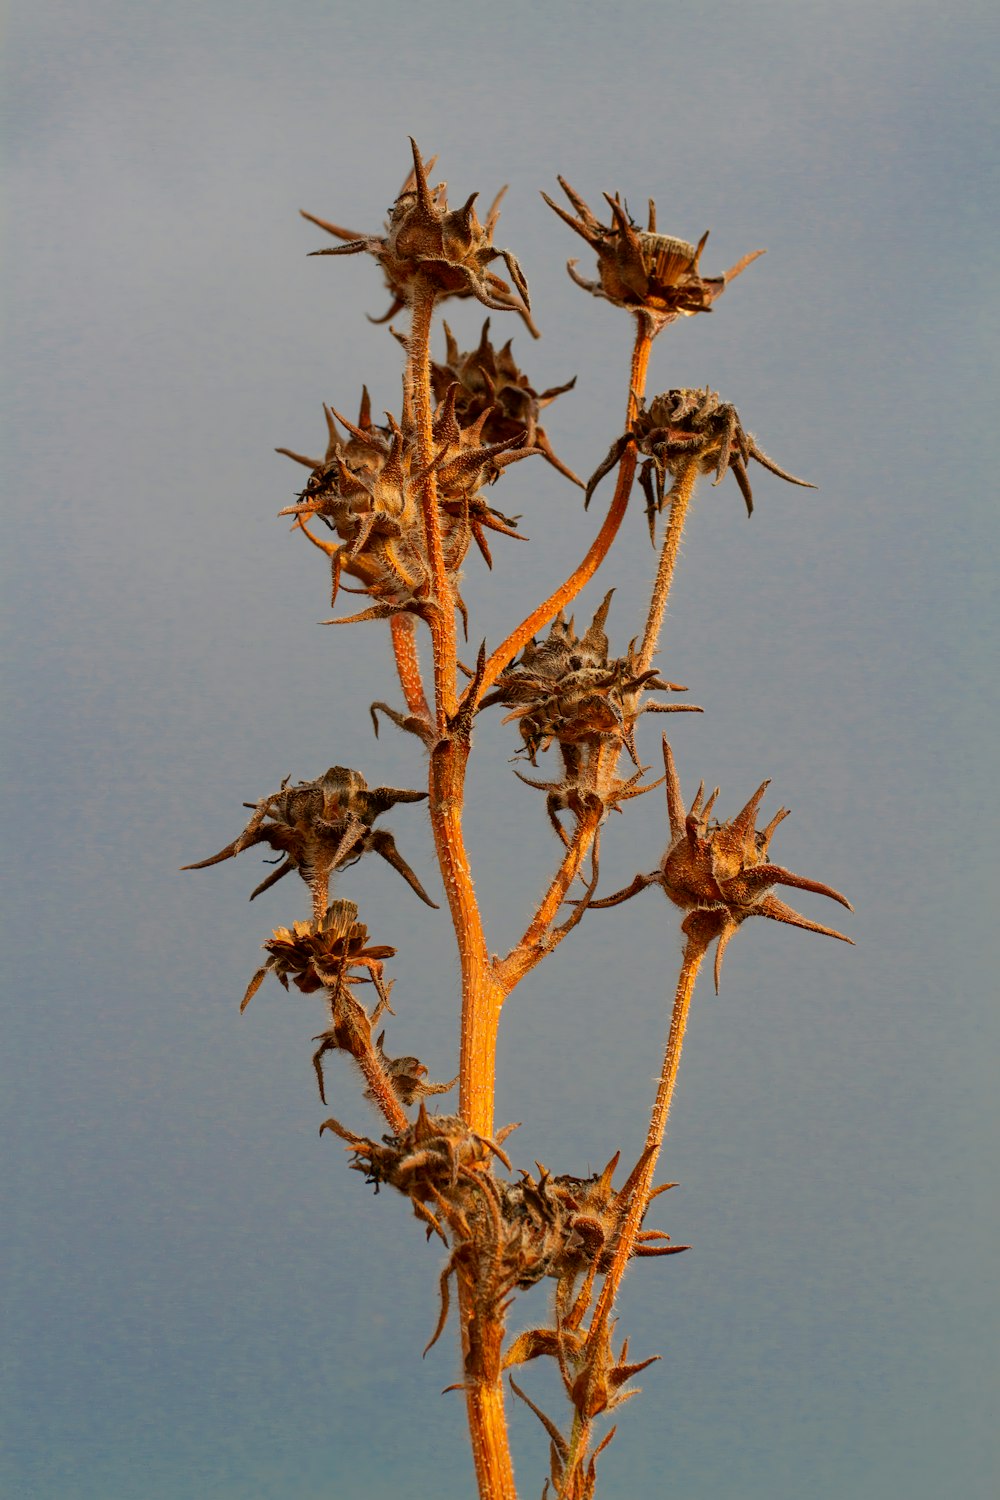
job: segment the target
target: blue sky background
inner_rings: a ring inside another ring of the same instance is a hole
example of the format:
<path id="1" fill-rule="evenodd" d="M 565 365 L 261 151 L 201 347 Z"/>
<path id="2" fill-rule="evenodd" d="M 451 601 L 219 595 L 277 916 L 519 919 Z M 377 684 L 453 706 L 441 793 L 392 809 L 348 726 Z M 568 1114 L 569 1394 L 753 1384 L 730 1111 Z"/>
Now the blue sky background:
<path id="1" fill-rule="evenodd" d="M 856 949 L 767 923 L 749 924 L 729 952 L 721 997 L 698 990 L 662 1176 L 680 1181 L 655 1220 L 693 1251 L 631 1273 L 620 1311 L 636 1357 L 660 1352 L 604 1461 L 602 1497 L 682 1492 L 692 1500 L 986 1499 L 993 1491 L 996 1320 L 993 1103 L 995 654 L 996 170 L 993 7 L 972 3 L 547 4 L 73 3 L 12 5 L 6 53 L 9 187 L 6 590 L 11 625 L 4 1117 L 4 1494 L 15 1500 L 337 1500 L 468 1496 L 472 1485 L 460 1396 L 437 1394 L 458 1375 L 453 1336 L 419 1357 L 434 1322 L 440 1260 L 399 1198 L 371 1195 L 327 1136 L 308 1058 L 320 1008 L 269 983 L 241 1019 L 237 1005 L 270 928 L 306 913 L 289 881 L 248 907 L 255 861 L 178 876 L 239 831 L 245 801 L 341 762 L 382 783 L 420 785 L 416 742 L 371 735 L 367 702 L 395 694 L 381 626 L 325 631 L 327 575 L 275 516 L 302 481 L 273 447 L 318 448 L 324 399 L 350 411 L 366 381 L 377 408 L 399 408 L 398 347 L 362 317 L 386 304 L 370 260 L 307 260 L 322 239 L 297 209 L 376 230 L 407 169 L 407 134 L 435 153 L 455 201 L 510 183 L 496 239 L 521 258 L 544 337 L 534 345 L 514 318 L 493 317 L 539 388 L 579 376 L 545 421 L 558 453 L 587 475 L 622 428 L 630 321 L 571 286 L 563 263 L 587 251 L 538 198 L 560 172 L 594 204 L 604 188 L 658 203 L 661 229 L 695 240 L 710 225 L 707 272 L 769 247 L 712 313 L 670 328 L 654 346 L 649 391 L 711 383 L 779 462 L 819 483 L 816 495 L 757 472 L 752 521 L 732 480 L 698 498 L 663 641 L 662 665 L 707 711 L 671 725 L 684 786 L 721 784 L 724 816 L 771 775 L 767 808 L 793 807 L 774 844 L 780 863 L 848 891 Z M 655 891 L 613 913 L 598 913 L 511 998 L 501 1033 L 498 1118 L 522 1120 L 515 1160 L 582 1174 L 640 1149 L 680 947 L 674 917 Z M 366 861 L 341 881 L 377 940 L 398 946 L 391 1044 L 448 1078 L 457 1068 L 456 980 L 445 916 L 425 910 L 381 862 Z M 470 785 L 469 838 L 493 948 L 511 943 L 556 854 L 539 798 L 511 776 L 515 736 L 488 716 Z M 598 521 L 554 472 L 535 460 L 512 471 L 496 502 L 523 517 L 532 545 L 496 543 L 493 575 L 469 559 L 471 637 L 493 642 L 584 553 Z M 617 584 L 610 624 L 618 650 L 637 629 L 654 559 L 637 508 L 579 614 Z M 656 863 L 666 836 L 655 796 L 609 828 L 601 864 L 609 891 Z M 542 1429 L 515 1403 L 511 1419 L 522 1493 L 539 1494 L 546 1461 Z M 386 819 L 406 857 L 430 884 L 431 840 L 419 807 Z M 337 1060 L 329 1067 L 332 1110 L 363 1130 L 378 1122 Z M 479 307 L 447 310 L 464 348 L 479 336 Z M 532 1369 L 525 1384 L 561 1420 L 555 1380 Z M 543 1315 L 540 1288 L 516 1305 L 515 1328 Z"/>

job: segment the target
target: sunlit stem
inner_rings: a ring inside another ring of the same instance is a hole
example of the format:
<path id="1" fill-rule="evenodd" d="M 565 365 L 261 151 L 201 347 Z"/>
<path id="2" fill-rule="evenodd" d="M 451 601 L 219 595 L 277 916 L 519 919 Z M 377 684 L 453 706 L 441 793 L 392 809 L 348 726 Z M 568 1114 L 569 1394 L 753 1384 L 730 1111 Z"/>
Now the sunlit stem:
<path id="1" fill-rule="evenodd" d="M 418 277 L 413 295 L 411 329 L 408 341 L 407 390 L 413 405 L 416 426 L 418 462 L 423 475 L 419 486 L 433 607 L 429 614 L 434 660 L 435 704 L 438 727 L 443 731 L 448 716 L 455 712 L 455 689 L 456 635 L 453 589 L 445 565 L 438 507 L 436 474 L 433 465 L 432 401 L 430 347 L 430 334 L 436 294 L 432 285 Z"/>
<path id="2" fill-rule="evenodd" d="M 428 613 L 434 660 L 434 718 L 441 737 L 431 756 L 429 778 L 429 814 L 461 965 L 462 993 L 459 1112 L 473 1131 L 492 1136 L 495 1089 L 495 1058 L 501 994 L 492 973 L 463 837 L 462 816 L 469 737 L 454 728 L 456 652 L 454 596 L 444 561 L 433 459 L 430 334 L 435 297 L 431 286 L 418 282 L 412 305 L 412 322 L 408 345 L 407 388 L 417 428 L 418 460 L 423 476 L 420 493 L 433 608 Z M 480 1500 L 516 1500 L 499 1365 L 502 1324 L 498 1318 L 485 1328 L 476 1325 L 477 1312 L 472 1290 L 459 1278 L 460 1321 L 468 1423 Z M 394 631 L 393 642 L 401 684 L 411 711 L 420 714 L 424 697 L 412 638 Z M 487 1345 L 497 1356 L 485 1362 L 473 1353 Z"/>
<path id="3" fill-rule="evenodd" d="M 411 713 L 430 721 L 432 716 L 426 699 L 416 646 L 415 621 L 411 614 L 397 614 L 392 617 L 390 622 L 392 641 L 398 676 L 407 706 Z"/>
<path id="4" fill-rule="evenodd" d="M 580 565 L 561 586 L 530 614 L 502 643 L 488 659 L 480 690 L 484 694 L 528 641 L 576 597 L 602 564 L 616 536 L 627 507 L 636 468 L 635 450 L 631 445 L 625 452 L 620 462 L 615 492 L 607 515 L 599 533 Z M 654 334 L 645 318 L 641 315 L 636 318 L 637 327 L 632 356 L 626 422 L 628 429 L 633 425 L 644 392 L 649 356 Z"/>
<path id="5" fill-rule="evenodd" d="M 606 1276 L 588 1332 L 588 1341 L 593 1342 L 599 1335 L 610 1313 L 641 1225 L 660 1150 L 664 1139 L 677 1078 L 688 1015 L 698 973 L 710 943 L 719 931 L 712 913 L 697 912 L 690 915 L 686 921 L 687 939 L 676 989 L 663 1064 L 651 1115 L 645 1146 L 649 1154 L 632 1197 L 611 1267 Z"/>
<path id="6" fill-rule="evenodd" d="M 699 473 L 700 457 L 693 453 L 686 461 L 670 492 L 670 509 L 644 635 L 636 664 L 637 674 L 648 670 L 655 653 L 670 593 L 688 509 Z"/>

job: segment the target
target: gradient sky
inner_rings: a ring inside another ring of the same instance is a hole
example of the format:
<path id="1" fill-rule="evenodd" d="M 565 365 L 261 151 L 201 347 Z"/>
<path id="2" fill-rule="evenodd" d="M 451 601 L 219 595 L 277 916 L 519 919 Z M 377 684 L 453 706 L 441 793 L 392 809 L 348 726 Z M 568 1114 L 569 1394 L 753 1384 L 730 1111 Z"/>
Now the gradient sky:
<path id="1" fill-rule="evenodd" d="M 237 1005 L 271 927 L 306 913 L 290 881 L 248 907 L 256 860 L 178 876 L 236 835 L 248 801 L 339 762 L 396 786 L 421 784 L 416 742 L 371 734 L 366 704 L 394 691 L 382 626 L 326 631 L 327 575 L 275 516 L 302 481 L 274 446 L 318 449 L 324 400 L 350 412 L 365 381 L 378 409 L 399 407 L 399 348 L 362 315 L 385 307 L 372 261 L 306 259 L 323 240 L 297 209 L 374 231 L 407 171 L 409 133 L 438 158 L 454 201 L 510 183 L 496 238 L 521 259 L 544 338 L 534 345 L 515 318 L 493 317 L 539 388 L 579 377 L 545 419 L 556 450 L 587 475 L 621 430 L 631 329 L 627 317 L 572 286 L 563 263 L 587 252 L 537 196 L 562 173 L 593 205 L 605 189 L 658 203 L 660 229 L 696 240 L 709 225 L 708 274 L 762 245 L 769 249 L 707 317 L 674 326 L 654 346 L 649 390 L 712 384 L 777 461 L 821 486 L 813 494 L 758 472 L 750 522 L 733 480 L 699 493 L 660 656 L 706 711 L 670 724 L 685 789 L 720 783 L 725 816 L 771 775 L 766 809 L 793 808 L 773 847 L 779 862 L 849 893 L 856 949 L 769 923 L 749 924 L 730 949 L 720 998 L 699 987 L 661 1176 L 679 1181 L 654 1220 L 692 1251 L 632 1272 L 620 1308 L 636 1358 L 659 1352 L 603 1461 L 602 1500 L 680 1492 L 691 1500 L 986 1500 L 993 1492 L 996 1321 L 993 1080 L 995 659 L 994 560 L 997 291 L 995 10 L 984 3 L 722 3 L 374 4 L 37 2 L 11 5 L 6 59 L 9 189 L 6 594 L 10 609 L 7 1002 L 3 1054 L 6 1157 L 3 1494 L 14 1500 L 400 1500 L 465 1500 L 472 1485 L 457 1378 L 453 1328 L 424 1361 L 442 1258 L 397 1197 L 371 1194 L 327 1136 L 308 1058 L 322 1010 L 268 982 L 241 1019 Z M 521 1120 L 514 1159 L 581 1174 L 640 1149 L 680 947 L 675 918 L 655 890 L 616 912 L 596 913 L 511 999 L 501 1032 L 498 1119 Z M 377 940 L 398 946 L 391 1043 L 447 1078 L 456 1070 L 456 980 L 445 916 L 422 908 L 387 867 L 367 860 L 341 881 Z M 540 798 L 511 776 L 515 736 L 484 719 L 470 788 L 469 839 L 493 948 L 509 945 L 555 857 Z M 532 545 L 497 540 L 493 575 L 469 558 L 471 637 L 493 642 L 583 554 L 599 520 L 552 470 L 532 460 L 495 492 L 501 511 L 522 512 Z M 577 617 L 617 585 L 609 627 L 618 650 L 635 631 L 654 560 L 638 506 Z M 608 828 L 602 863 L 607 892 L 656 864 L 665 836 L 656 795 Z M 547 1445 L 534 1416 L 514 1403 L 512 1429 L 522 1494 L 540 1493 Z M 433 878 L 429 832 L 419 807 L 386 820 L 426 883 Z M 333 1113 L 367 1131 L 379 1123 L 335 1059 L 329 1070 Z M 562 1421 L 553 1375 L 530 1369 L 524 1383 Z M 447 309 L 463 347 L 478 338 L 481 308 Z M 538 1288 L 514 1308 L 515 1328 L 544 1315 Z M 640 743 L 652 761 L 661 720 Z"/>

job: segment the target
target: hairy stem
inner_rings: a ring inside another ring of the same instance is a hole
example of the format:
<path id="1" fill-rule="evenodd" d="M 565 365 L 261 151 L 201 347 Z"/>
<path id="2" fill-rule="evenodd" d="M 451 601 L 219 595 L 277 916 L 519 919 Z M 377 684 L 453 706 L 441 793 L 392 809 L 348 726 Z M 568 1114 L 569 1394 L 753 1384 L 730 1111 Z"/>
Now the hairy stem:
<path id="1" fill-rule="evenodd" d="M 602 564 L 616 536 L 627 507 L 636 466 L 635 448 L 628 447 L 620 462 L 616 487 L 609 511 L 598 535 L 580 564 L 567 580 L 523 621 L 489 657 L 479 689 L 480 696 L 488 690 L 499 675 L 534 635 L 576 597 Z M 649 330 L 646 319 L 640 315 L 636 320 L 637 326 L 631 364 L 630 388 L 626 422 L 629 428 L 634 421 L 645 389 L 646 374 L 653 335 Z"/>
<path id="2" fill-rule="evenodd" d="M 593 1341 L 599 1334 L 610 1313 L 641 1225 L 660 1150 L 664 1139 L 680 1061 L 687 1019 L 698 973 L 710 942 L 718 931 L 713 921 L 696 921 L 699 914 L 693 913 L 687 920 L 688 933 L 675 995 L 663 1063 L 646 1138 L 645 1150 L 649 1153 L 634 1192 L 611 1267 L 606 1276 L 588 1332 L 588 1341 Z"/>
<path id="3" fill-rule="evenodd" d="M 429 721 L 433 718 L 427 702 L 417 654 L 414 617 L 408 614 L 393 615 L 390 622 L 392 641 L 398 676 L 407 706 L 411 713 Z"/>
<path id="4" fill-rule="evenodd" d="M 552 881 L 522 938 L 502 961 L 494 967 L 505 997 L 561 941 L 561 934 L 549 932 L 559 909 L 578 874 L 595 837 L 600 821 L 599 814 L 594 812 L 581 819 Z"/>
<path id="5" fill-rule="evenodd" d="M 687 460 L 670 493 L 670 511 L 642 643 L 636 664 L 637 675 L 648 670 L 655 653 L 670 593 L 689 503 L 692 497 L 699 472 L 700 457 L 693 453 Z"/>
<path id="6" fill-rule="evenodd" d="M 433 465 L 433 454 L 430 335 L 435 299 L 434 287 L 420 279 L 413 297 L 406 378 L 408 395 L 413 404 L 416 426 L 418 459 L 423 475 L 420 484 L 421 502 L 432 598 L 429 619 L 433 648 L 436 716 L 439 730 L 443 731 L 448 716 L 454 713 L 456 705 L 455 688 L 456 636 L 453 590 L 445 565 L 438 510 L 436 474 Z"/>

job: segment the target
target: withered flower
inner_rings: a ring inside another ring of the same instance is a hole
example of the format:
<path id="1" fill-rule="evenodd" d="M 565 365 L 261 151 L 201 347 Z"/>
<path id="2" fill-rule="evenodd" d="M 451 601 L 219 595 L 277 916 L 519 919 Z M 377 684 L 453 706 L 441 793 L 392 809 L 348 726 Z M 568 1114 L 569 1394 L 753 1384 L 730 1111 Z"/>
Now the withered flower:
<path id="1" fill-rule="evenodd" d="M 731 468 L 745 500 L 748 517 L 753 512 L 753 499 L 747 470 L 751 458 L 773 473 L 796 486 L 817 488 L 779 467 L 744 430 L 734 405 L 721 402 L 718 395 L 707 387 L 702 390 L 676 389 L 656 395 L 647 407 L 644 401 L 631 429 L 615 442 L 586 486 L 585 507 L 600 481 L 617 463 L 630 443 L 646 458 L 640 469 L 640 481 L 646 498 L 651 540 L 654 534 L 655 515 L 662 512 L 667 499 L 666 476 L 677 477 L 691 455 L 698 455 L 701 473 L 715 472 L 717 486 Z"/>
<path id="2" fill-rule="evenodd" d="M 372 826 L 377 817 L 397 803 L 423 801 L 428 793 L 385 787 L 369 788 L 360 772 L 336 765 L 315 780 L 289 787 L 286 780 L 279 792 L 244 806 L 255 808 L 252 817 L 240 836 L 210 858 L 182 868 L 202 869 L 233 857 L 262 842 L 285 856 L 278 868 L 251 893 L 251 900 L 295 869 L 312 890 L 315 919 L 320 920 L 328 909 L 330 876 L 373 850 L 393 866 L 427 905 L 436 907 L 398 850 L 390 832 Z"/>
<path id="3" fill-rule="evenodd" d="M 574 217 L 543 193 L 546 203 L 595 250 L 598 257 L 598 282 L 587 281 L 575 271 L 575 259 L 566 265 L 572 280 L 589 292 L 649 318 L 654 334 L 678 317 L 712 310 L 712 305 L 732 280 L 765 251 L 752 251 L 719 277 L 702 278 L 698 264 L 708 236 L 707 230 L 696 247 L 680 239 L 656 233 L 656 205 L 650 198 L 647 228 L 643 230 L 631 219 L 619 196 L 604 195 L 613 215 L 611 224 L 602 225 L 585 202 L 562 177 L 557 178 L 578 216 Z"/>
<path id="4" fill-rule="evenodd" d="M 429 1070 L 417 1057 L 408 1055 L 393 1059 L 386 1054 L 383 1047 L 384 1031 L 376 1039 L 375 1045 L 380 1063 L 400 1103 L 407 1107 L 426 1097 L 447 1093 L 458 1083 L 458 1075 L 446 1083 L 429 1083 L 425 1082 Z M 371 1089 L 365 1091 L 367 1097 L 374 1097 Z"/>
<path id="5" fill-rule="evenodd" d="M 396 949 L 387 945 L 369 946 L 367 926 L 357 921 L 357 904 L 350 901 L 338 900 L 331 903 L 323 918 L 306 922 L 294 922 L 292 928 L 278 927 L 263 946 L 270 956 L 251 980 L 241 1005 L 241 1011 L 245 1008 L 269 972 L 273 973 L 287 991 L 289 975 L 302 993 L 312 993 L 322 988 L 357 983 L 360 977 L 351 973 L 354 968 L 365 968 L 383 1005 L 388 1005 L 388 991 L 383 980 L 383 961 L 395 954 Z"/>
<path id="6" fill-rule="evenodd" d="M 390 211 L 383 236 L 358 234 L 304 212 L 303 216 L 346 243 L 311 253 L 315 255 L 342 255 L 369 253 L 380 261 L 393 302 L 382 322 L 413 302 L 418 285 L 431 287 L 437 302 L 450 297 L 473 297 L 491 309 L 518 312 L 535 338 L 539 334 L 531 319 L 528 288 L 520 266 L 511 251 L 493 246 L 492 238 L 504 189 L 496 196 L 483 225 L 473 209 L 479 193 L 473 193 L 458 210 L 448 209 L 445 183 L 431 188 L 419 149 L 411 137 L 413 168 Z M 516 290 L 487 267 L 498 258 L 504 262 Z"/>
<path id="7" fill-rule="evenodd" d="M 686 813 L 670 744 L 664 736 L 663 746 L 668 814 L 671 840 L 658 868 L 648 875 L 637 875 L 631 885 L 609 897 L 590 901 L 590 907 L 611 907 L 629 898 L 649 885 L 659 885 L 670 901 L 688 913 L 696 913 L 698 923 L 708 942 L 718 939 L 715 967 L 715 983 L 718 988 L 724 954 L 729 941 L 748 917 L 760 916 L 853 943 L 846 935 L 803 917 L 772 893 L 775 886 L 782 885 L 824 895 L 853 911 L 848 899 L 828 885 L 797 875 L 768 861 L 769 843 L 776 829 L 789 812 L 781 808 L 762 831 L 755 828 L 757 811 L 770 781 L 764 781 L 737 816 L 725 824 L 710 820 L 719 788 L 703 803 L 704 786 L 700 785 L 690 809 Z"/>
<path id="8" fill-rule="evenodd" d="M 541 411 L 559 396 L 575 387 L 576 379 L 538 393 L 513 359 L 510 340 L 497 352 L 489 338 L 490 319 L 484 323 L 478 348 L 461 352 L 447 322 L 443 325 L 446 338 L 446 358 L 443 364 L 432 360 L 431 377 L 435 399 L 442 401 L 454 382 L 458 384 L 456 415 L 461 423 L 472 423 L 486 415 L 482 433 L 485 442 L 496 442 L 518 437 L 523 448 L 539 450 L 553 467 L 582 488 L 584 484 L 556 455 L 539 420 Z M 400 335 L 400 341 L 406 346 L 405 336 Z"/>
<path id="9" fill-rule="evenodd" d="M 625 744 L 637 765 L 633 736 L 639 691 L 687 691 L 680 685 L 661 681 L 655 669 L 636 674 L 633 642 L 623 658 L 609 659 L 609 641 L 604 628 L 614 590 L 609 590 L 583 637 L 577 637 L 574 618 L 567 620 L 560 610 L 544 640 L 530 641 L 516 661 L 499 676 L 495 689 L 481 700 L 482 709 L 498 703 L 513 709 L 502 722 L 517 721 L 527 755 L 534 766 L 538 752 L 547 750 L 554 740 L 574 759 L 574 747 L 592 744 L 610 736 Z M 647 705 L 653 711 L 664 711 L 665 705 Z"/>
<path id="10" fill-rule="evenodd" d="M 420 463 L 412 407 L 405 395 L 401 424 L 388 412 L 386 426 L 373 424 L 366 390 L 356 425 L 332 408 L 324 407 L 329 442 L 323 459 L 314 459 L 288 449 L 277 450 L 313 471 L 296 504 L 280 513 L 295 515 L 302 531 L 331 558 L 334 603 L 344 572 L 358 579 L 373 602 L 368 610 L 334 623 L 385 617 L 402 611 L 423 615 L 434 604 L 419 490 L 428 470 Z M 432 423 L 433 459 L 446 570 L 455 584 L 471 540 L 475 540 L 488 565 L 492 565 L 486 530 L 518 538 L 513 522 L 489 506 L 481 487 L 493 482 L 506 466 L 537 451 L 523 444 L 523 429 L 490 443 L 482 442 L 485 413 L 463 428 L 456 415 L 457 384 L 452 385 L 435 410 Z M 339 545 L 316 538 L 305 523 L 317 516 L 341 539 Z M 338 420 L 348 434 L 346 442 L 337 429 Z"/>
<path id="11" fill-rule="evenodd" d="M 507 1127 L 496 1142 L 478 1135 L 458 1115 L 429 1115 L 421 1102 L 417 1119 L 406 1131 L 378 1142 L 357 1135 L 332 1118 L 320 1126 L 320 1133 L 329 1130 L 345 1141 L 356 1158 L 350 1165 L 378 1185 L 385 1181 L 412 1199 L 415 1205 L 434 1201 L 436 1191 L 446 1192 L 454 1189 L 462 1172 L 486 1173 L 492 1153 L 510 1170 L 510 1161 L 501 1148 L 503 1140 L 513 1127 Z"/>

